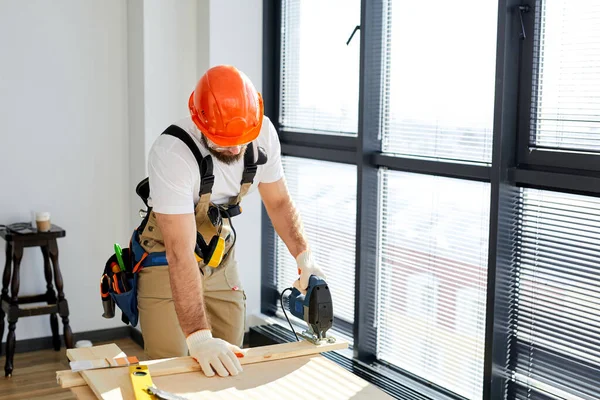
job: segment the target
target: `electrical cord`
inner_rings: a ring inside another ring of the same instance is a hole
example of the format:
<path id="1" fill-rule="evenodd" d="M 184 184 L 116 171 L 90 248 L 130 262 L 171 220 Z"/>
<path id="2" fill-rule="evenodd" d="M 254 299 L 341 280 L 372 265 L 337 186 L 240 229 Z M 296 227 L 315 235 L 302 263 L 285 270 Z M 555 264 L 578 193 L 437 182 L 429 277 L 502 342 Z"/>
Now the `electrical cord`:
<path id="1" fill-rule="evenodd" d="M 235 245 L 237 237 L 236 231 L 231 221 L 232 216 L 230 214 L 227 208 L 225 208 L 221 206 L 218 206 L 214 208 L 216 208 L 218 216 L 219 226 L 218 235 L 222 234 L 221 233 L 221 230 L 223 226 L 223 219 L 225 218 L 227 219 L 232 230 L 233 236 L 232 249 L 234 245 Z"/>
<path id="2" fill-rule="evenodd" d="M 235 245 L 237 237 L 237 234 L 235 229 L 232 223 L 231 222 L 231 218 L 227 212 L 227 216 L 229 224 L 232 230 L 233 236 L 234 234 L 232 246 L 231 245 L 232 249 L 234 245 Z"/>
<path id="3" fill-rule="evenodd" d="M 285 292 L 289 290 L 291 291 L 294 289 L 291 287 L 287 287 L 289 288 L 284 289 L 281 294 L 280 299 L 281 306 L 285 317 L 289 324 L 298 342 L 299 341 L 300 341 L 290 320 L 287 315 L 285 308 L 283 305 L 283 296 Z"/>

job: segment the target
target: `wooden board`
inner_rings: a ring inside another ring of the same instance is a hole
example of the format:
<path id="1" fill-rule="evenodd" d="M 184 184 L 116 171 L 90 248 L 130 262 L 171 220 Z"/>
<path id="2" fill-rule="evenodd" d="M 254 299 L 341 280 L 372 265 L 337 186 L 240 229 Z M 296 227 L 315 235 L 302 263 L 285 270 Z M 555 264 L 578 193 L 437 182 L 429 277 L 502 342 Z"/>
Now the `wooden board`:
<path id="1" fill-rule="evenodd" d="M 151 378 L 157 387 L 180 395 L 189 399 L 273 399 L 298 397 L 314 399 L 337 400 L 360 399 L 378 400 L 391 398 L 375 386 L 356 376 L 321 355 L 312 355 L 275 361 L 271 363 L 259 363 L 245 367 L 243 373 L 234 377 L 207 377 L 197 372 Z M 123 369 L 113 370 L 110 379 L 102 383 L 103 398 L 109 400 L 134 400 L 127 372 Z M 88 389 L 87 396 L 79 399 L 91 400 L 92 391 Z"/>
<path id="2" fill-rule="evenodd" d="M 111 344 L 102 345 L 90 347 L 67 349 L 66 353 L 67 357 L 70 361 L 76 361 L 97 359 L 104 358 L 126 357 L 125 353 L 115 344 L 111 342 Z"/>
<path id="3" fill-rule="evenodd" d="M 83 348 L 67 349 L 67 358 L 71 361 L 77 361 L 102 358 L 126 357 L 126 355 L 115 343 L 105 345 L 95 346 L 87 348 Z M 89 386 L 83 386 L 73 391 L 79 399 L 84 400 L 102 398 L 98 393 L 94 392 L 91 383 L 96 378 L 102 379 L 102 377 L 96 374 L 103 370 L 92 371 L 94 370 L 75 373 L 80 375 Z M 118 369 L 122 370 L 125 368 L 120 368 Z"/>
<path id="4" fill-rule="evenodd" d="M 75 396 L 78 400 L 97 400 L 96 396 L 91 389 L 87 386 L 79 386 L 81 387 L 77 387 L 71 388 L 71 391 Z"/>
<path id="5" fill-rule="evenodd" d="M 154 376 L 151 371 L 152 378 L 157 387 L 173 392 L 190 399 L 209 399 L 230 398 L 257 399 L 295 397 L 307 397 L 313 399 L 341 400 L 366 398 L 370 400 L 391 399 L 388 395 L 373 385 L 347 371 L 335 363 L 318 354 L 245 365 L 243 372 L 239 376 L 222 378 L 217 376 L 208 378 L 198 371 L 172 375 Z M 134 400 L 127 368 L 114 368 L 114 369 L 82 372 L 86 381 L 95 382 L 94 392 L 87 386 L 72 388 L 79 400 L 92 400 L 95 392 L 100 399 L 113 400 Z"/>
<path id="6" fill-rule="evenodd" d="M 301 341 L 244 349 L 244 357 L 239 359 L 241 364 L 245 365 L 268 361 L 272 361 L 287 358 L 315 354 L 323 352 L 344 349 L 348 347 L 348 343 L 344 341 L 338 341 L 334 343 L 327 343 L 319 345 L 315 345 L 306 341 Z M 150 373 L 153 377 L 198 371 L 202 370 L 198 363 L 191 357 L 180 357 L 160 360 L 143 361 L 139 363 L 142 365 L 148 365 Z M 87 383 L 79 373 L 68 370 L 56 372 L 58 382 L 64 388 L 68 388 L 85 385 Z M 71 361 L 79 361 L 79 357 L 84 356 L 90 356 L 89 352 L 78 352 L 76 348 L 75 350 L 67 354 L 70 359 L 74 357 Z"/>

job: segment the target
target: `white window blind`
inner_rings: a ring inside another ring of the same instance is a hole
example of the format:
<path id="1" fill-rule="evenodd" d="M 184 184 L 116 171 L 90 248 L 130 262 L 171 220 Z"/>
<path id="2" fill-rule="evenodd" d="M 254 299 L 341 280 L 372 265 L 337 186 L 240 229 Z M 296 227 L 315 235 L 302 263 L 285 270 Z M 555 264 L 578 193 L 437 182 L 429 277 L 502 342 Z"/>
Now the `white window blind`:
<path id="1" fill-rule="evenodd" d="M 523 189 L 520 210 L 518 265 L 518 283 L 515 294 L 516 348 L 514 352 L 516 359 L 510 362 L 516 367 L 513 372 L 518 388 L 516 397 L 520 399 L 541 398 L 600 399 L 600 199 L 591 197 L 530 189 Z"/>
<path id="2" fill-rule="evenodd" d="M 429 0 L 426 6 L 415 0 L 389 0 L 389 9 L 387 23 L 387 50 L 384 61 L 386 75 L 383 131 L 383 151 L 400 155 L 432 157 L 464 161 L 491 163 L 496 51 L 497 10 L 499 4 L 495 1 L 467 0 L 459 3 L 446 0 Z"/>
<path id="3" fill-rule="evenodd" d="M 357 179 L 356 166 L 284 156 L 283 163 L 289 192 L 302 218 L 305 233 L 317 262 L 325 272 L 332 294 L 334 309 L 334 316 L 352 324 L 354 318 L 354 293 L 356 230 L 356 203 Z M 279 291 L 291 286 L 294 280 L 298 278 L 296 263 L 281 238 L 277 237 L 276 258 L 277 287 Z"/>
<path id="4" fill-rule="evenodd" d="M 360 24 L 360 0 L 284 0 L 282 4 L 281 39 L 281 78 L 280 124 L 283 129 L 302 130 L 313 130 L 333 134 L 343 134 L 356 135 L 358 124 L 359 68 L 360 32 L 356 33 L 349 45 L 345 44 L 356 26 Z"/>
<path id="5" fill-rule="evenodd" d="M 535 38 L 536 44 L 534 55 L 533 103 L 531 113 L 531 130 L 532 145 L 536 147 L 576 151 L 600 151 L 600 2 L 593 0 L 536 0 Z"/>
<path id="6" fill-rule="evenodd" d="M 482 394 L 489 223 L 490 184 L 409 173 L 381 170 L 381 227 L 378 293 L 378 358 L 470 399 L 480 399 Z"/>

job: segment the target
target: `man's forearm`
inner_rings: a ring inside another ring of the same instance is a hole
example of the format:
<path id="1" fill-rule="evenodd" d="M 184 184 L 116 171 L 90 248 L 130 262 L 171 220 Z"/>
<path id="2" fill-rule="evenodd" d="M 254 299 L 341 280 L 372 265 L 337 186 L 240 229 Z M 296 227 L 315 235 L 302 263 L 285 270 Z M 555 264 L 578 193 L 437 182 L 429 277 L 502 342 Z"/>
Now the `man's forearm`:
<path id="1" fill-rule="evenodd" d="M 177 257 L 172 253 L 167 255 L 169 264 L 170 278 L 170 283 L 175 307 L 180 325 L 186 337 L 195 332 L 202 329 L 210 329 L 210 327 L 205 308 L 204 303 L 201 275 L 197 262 L 193 256 Z"/>
<path id="2" fill-rule="evenodd" d="M 302 221 L 299 213 L 290 197 L 271 209 L 267 209 L 268 214 L 277 233 L 286 245 L 292 256 L 295 258 L 308 248 L 307 241 L 304 234 Z"/>

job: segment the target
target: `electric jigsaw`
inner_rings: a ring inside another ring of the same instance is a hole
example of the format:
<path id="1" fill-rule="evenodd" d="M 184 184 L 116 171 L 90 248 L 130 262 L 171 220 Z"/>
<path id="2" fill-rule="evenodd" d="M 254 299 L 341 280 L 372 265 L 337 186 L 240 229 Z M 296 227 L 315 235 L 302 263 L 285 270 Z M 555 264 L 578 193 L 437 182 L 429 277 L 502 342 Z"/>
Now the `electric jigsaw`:
<path id="1" fill-rule="evenodd" d="M 297 288 L 293 288 L 288 300 L 288 307 L 290 312 L 295 316 L 305 321 L 309 329 L 299 334 L 305 339 L 315 344 L 319 344 L 325 342 L 331 343 L 335 342 L 335 338 L 326 336 L 326 332 L 333 326 L 333 309 L 331 293 L 325 280 L 313 274 L 309 279 L 306 294 L 302 294 Z"/>

